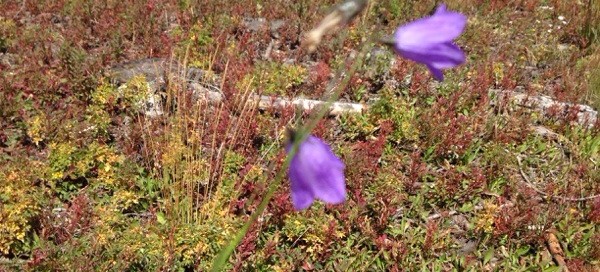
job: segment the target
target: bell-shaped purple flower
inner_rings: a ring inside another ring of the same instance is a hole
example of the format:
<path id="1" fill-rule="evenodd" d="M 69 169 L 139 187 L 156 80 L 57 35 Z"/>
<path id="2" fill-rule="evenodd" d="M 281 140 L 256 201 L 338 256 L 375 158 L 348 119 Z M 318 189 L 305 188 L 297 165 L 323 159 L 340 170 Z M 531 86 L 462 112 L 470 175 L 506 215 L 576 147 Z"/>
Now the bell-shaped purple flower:
<path id="1" fill-rule="evenodd" d="M 296 210 L 301 210 L 309 207 L 316 198 L 330 204 L 336 204 L 344 202 L 346 198 L 346 190 L 344 172 L 344 163 L 332 152 L 331 147 L 318 138 L 310 135 L 300 144 L 297 152 L 291 160 L 288 173 L 291 181 L 291 195 L 293 204 Z"/>
<path id="2" fill-rule="evenodd" d="M 437 80 L 443 80 L 443 76 L 442 69 L 451 68 L 461 64 L 465 62 L 465 56 L 462 50 L 453 42 L 464 30 L 467 20 L 466 16 L 457 12 L 446 11 L 446 6 L 443 4 L 438 7 L 433 15 L 428 17 L 422 18 L 399 27 L 396 31 L 394 36 L 395 44 L 395 49 L 401 56 L 414 61 L 425 64 Z"/>

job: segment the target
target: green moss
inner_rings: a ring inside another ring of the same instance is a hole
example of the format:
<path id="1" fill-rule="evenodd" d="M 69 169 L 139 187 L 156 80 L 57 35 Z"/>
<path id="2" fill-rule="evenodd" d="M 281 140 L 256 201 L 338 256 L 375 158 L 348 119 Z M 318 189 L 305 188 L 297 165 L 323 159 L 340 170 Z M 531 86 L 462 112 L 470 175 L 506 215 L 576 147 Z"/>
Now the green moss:
<path id="1" fill-rule="evenodd" d="M 387 119 L 391 120 L 394 125 L 394 129 L 390 139 L 395 142 L 409 141 L 416 141 L 420 135 L 417 117 L 417 109 L 415 106 L 415 101 L 406 100 L 406 99 L 400 96 L 396 96 L 392 90 L 384 89 L 381 94 L 381 98 L 370 108 L 369 113 L 372 120 L 382 120 Z"/>
<path id="2" fill-rule="evenodd" d="M 294 213 L 286 216 L 284 224 L 281 230 L 281 238 L 286 242 L 299 248 L 309 256 L 314 258 L 322 253 L 328 245 L 324 242 L 329 239 L 326 231 L 329 225 L 329 221 L 333 219 L 332 215 L 327 215 L 321 212 L 315 212 L 319 216 L 306 216 L 298 213 Z M 334 230 L 333 234 L 340 238 L 344 236 L 343 232 Z M 317 207 L 322 205 L 316 205 Z"/>
<path id="3" fill-rule="evenodd" d="M 275 62 L 258 62 L 254 69 L 254 73 L 246 76 L 242 82 L 238 87 L 242 90 L 250 82 L 252 82 L 252 88 L 258 92 L 267 95 L 285 95 L 287 90 L 295 86 L 298 86 L 303 83 L 308 74 L 306 69 L 302 66 L 294 64 L 283 64 Z"/>
<path id="4" fill-rule="evenodd" d="M 376 125 L 372 123 L 368 115 L 361 114 L 359 115 L 345 115 L 341 116 L 340 121 L 340 125 L 344 132 L 345 136 L 352 140 L 357 139 L 366 138 L 373 135 L 376 130 Z"/>

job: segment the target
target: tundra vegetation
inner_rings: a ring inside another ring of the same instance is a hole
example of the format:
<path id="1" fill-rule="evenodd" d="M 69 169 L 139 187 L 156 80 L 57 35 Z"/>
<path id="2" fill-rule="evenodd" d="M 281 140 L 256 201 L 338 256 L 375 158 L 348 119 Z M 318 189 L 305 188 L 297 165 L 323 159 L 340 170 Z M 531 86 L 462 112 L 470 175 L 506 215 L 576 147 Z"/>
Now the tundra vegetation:
<path id="1" fill-rule="evenodd" d="M 274 1 L 158 0 L 136 1 L 50 0 L 28 1 L 4 0 L 0 2 L 0 270 L 13 271 L 207 271 L 217 255 L 257 209 L 286 156 L 286 127 L 310 116 L 310 112 L 292 107 L 257 107 L 254 95 L 323 100 L 342 78 L 349 83 L 340 91 L 338 101 L 365 105 L 362 112 L 331 115 L 320 120 L 311 133 L 326 142 L 345 165 L 346 201 L 336 206 L 317 201 L 302 211 L 294 210 L 287 178 L 273 193 L 273 197 L 226 262 L 227 271 L 559 271 L 600 271 L 600 144 L 600 3 L 596 0 L 444 1 L 448 8 L 469 18 L 464 32 L 455 42 L 467 55 L 464 65 L 444 71 L 444 81 L 436 81 L 426 67 L 404 58 L 370 38 L 391 36 L 399 26 L 432 13 L 438 5 L 437 1 L 373 1 L 349 23 L 326 35 L 312 53 L 303 46 L 303 39 L 339 1 Z"/>

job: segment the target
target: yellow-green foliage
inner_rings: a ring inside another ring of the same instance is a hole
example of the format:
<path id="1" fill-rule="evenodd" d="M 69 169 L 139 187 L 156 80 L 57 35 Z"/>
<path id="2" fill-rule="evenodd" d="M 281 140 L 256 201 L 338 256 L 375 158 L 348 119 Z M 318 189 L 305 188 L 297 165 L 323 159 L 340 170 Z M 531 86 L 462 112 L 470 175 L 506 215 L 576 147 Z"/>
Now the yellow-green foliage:
<path id="1" fill-rule="evenodd" d="M 81 148 L 76 146 L 72 143 L 66 143 L 49 143 L 49 149 L 50 153 L 48 159 L 49 164 L 47 168 L 46 175 L 51 187 L 56 189 L 56 183 L 68 177 L 69 179 L 85 178 L 91 181 L 96 181 L 96 185 L 111 186 L 115 186 L 120 179 L 116 173 L 118 166 L 123 164 L 124 156 L 116 153 L 112 147 L 97 142 L 93 142 L 86 146 Z M 70 190 L 75 188 L 66 188 Z M 97 170 L 92 173 L 93 169 Z"/>
<path id="2" fill-rule="evenodd" d="M 158 176 L 162 177 L 158 185 L 158 190 L 164 201 L 162 208 L 168 218 L 183 223 L 203 222 L 206 217 L 213 213 L 218 212 L 223 216 L 227 214 L 229 201 L 236 198 L 237 192 L 234 187 L 240 182 L 239 172 L 245 163 L 245 158 L 241 155 L 229 150 L 223 151 L 222 171 L 218 168 L 211 166 L 209 161 L 205 159 L 209 154 L 202 153 L 197 147 L 195 141 L 201 137 L 194 131 L 187 131 L 174 125 L 161 141 L 159 162 L 161 167 Z M 203 203 L 198 203 L 198 191 L 203 191 L 206 198 Z M 189 133 L 192 137 L 182 136 Z M 176 116 L 177 119 L 185 116 Z M 189 139 L 185 143 L 184 138 Z"/>
<path id="3" fill-rule="evenodd" d="M 108 253 L 107 260 L 119 260 L 122 271 L 132 267 L 138 267 L 144 270 L 161 270 L 161 265 L 165 268 L 173 269 L 197 266 L 198 271 L 207 271 L 212 264 L 212 259 L 235 232 L 239 226 L 232 216 L 218 216 L 208 217 L 201 224 L 177 224 L 169 222 L 161 226 L 145 226 L 135 223 L 120 226 L 114 225 L 108 229 L 98 228 L 96 234 L 100 239 L 102 246 L 107 248 Z M 110 241 L 120 241 L 114 244 Z"/>
<path id="4" fill-rule="evenodd" d="M 252 166 L 248 172 L 244 177 L 244 181 L 253 182 L 258 184 L 263 183 L 265 182 L 266 178 L 265 174 L 264 173 L 264 169 L 259 166 L 255 165 L 252 165 Z"/>
<path id="5" fill-rule="evenodd" d="M 273 62 L 262 62 L 257 64 L 254 74 L 246 76 L 240 86 L 247 86 L 251 79 L 253 78 L 252 83 L 252 88 L 265 95 L 282 95 L 286 94 L 286 90 L 294 86 L 300 85 L 304 81 L 307 76 L 307 69 L 300 65 L 290 64 L 284 64 Z"/>
<path id="6" fill-rule="evenodd" d="M 201 259 L 200 270 L 207 270 L 212 264 L 212 260 L 223 246 L 227 243 L 236 232 L 240 226 L 240 222 L 236 220 L 233 216 L 223 213 L 219 213 L 211 216 L 202 223 L 185 227 L 181 229 L 176 235 L 176 241 L 178 245 L 178 252 L 182 257 L 182 265 L 186 266 L 190 266 Z"/>
<path id="7" fill-rule="evenodd" d="M 211 195 L 208 200 L 201 204 L 198 210 L 191 205 L 188 207 L 189 211 L 180 211 L 184 213 L 189 212 L 198 212 L 198 217 L 193 220 L 182 220 L 183 216 L 176 214 L 163 222 L 166 228 L 169 225 L 177 225 L 174 241 L 174 245 L 162 244 L 161 254 L 166 258 L 173 258 L 181 262 L 173 265 L 179 267 L 192 267 L 195 263 L 200 271 L 208 270 L 212 264 L 212 260 L 223 246 L 229 241 L 240 227 L 242 222 L 237 218 L 229 213 L 229 201 L 235 198 L 237 193 L 232 186 L 236 183 L 226 182 L 218 184 Z M 168 257 L 169 251 L 168 246 L 175 246 L 173 253 L 176 256 Z M 167 237 L 162 237 L 159 241 L 167 241 Z M 180 196 L 185 196 L 185 192 L 179 192 Z M 168 230 L 162 230 L 161 235 L 165 234 Z"/>
<path id="8" fill-rule="evenodd" d="M 148 84 L 144 76 L 135 76 L 128 82 L 117 89 L 112 85 L 107 82 L 105 82 L 97 87 L 91 94 L 91 101 L 86 110 L 86 119 L 95 127 L 95 131 L 101 132 L 105 132 L 111 121 L 111 111 L 115 108 L 124 111 L 128 109 L 138 110 L 143 104 L 141 103 L 149 94 Z"/>
<path id="9" fill-rule="evenodd" d="M 27 134 L 28 136 L 34 144 L 39 145 L 40 142 L 44 140 L 46 132 L 46 115 L 42 112 L 38 114 L 27 120 L 26 124 L 27 128 Z"/>
<path id="10" fill-rule="evenodd" d="M 98 261 L 96 269 L 101 270 L 114 270 L 118 271 L 129 270 L 135 267 L 142 270 L 158 270 L 162 267 L 182 267 L 181 261 L 183 252 L 187 250 L 192 241 L 202 238 L 210 239 L 211 237 L 205 232 L 190 230 L 191 226 L 170 224 L 164 225 L 159 225 L 148 223 L 142 225 L 139 221 L 126 217 L 119 211 L 123 203 L 119 201 L 95 205 L 92 221 L 94 226 L 77 239 L 81 242 L 70 245 L 71 254 L 61 254 L 59 250 L 54 257 L 62 270 L 81 270 L 81 258 Z M 96 254 L 100 250 L 104 254 Z M 166 264 L 170 261 L 175 262 Z"/>
<path id="11" fill-rule="evenodd" d="M 135 205 L 139 203 L 140 196 L 139 196 L 134 192 L 127 190 L 120 189 L 122 190 L 117 190 L 113 195 L 111 199 L 112 203 L 117 210 L 122 212 L 131 208 Z"/>
<path id="12" fill-rule="evenodd" d="M 183 177 L 182 175 L 183 180 L 192 180 L 197 181 L 204 185 L 208 184 L 209 177 L 210 175 L 209 170 L 210 166 L 207 160 L 200 158 L 198 159 L 183 163 L 180 163 L 180 167 L 183 166 L 182 173 L 183 171 Z"/>
<path id="13" fill-rule="evenodd" d="M 141 213 L 143 218 L 137 218 L 138 213 L 132 212 L 139 201 L 140 197 L 134 189 L 116 189 L 113 194 L 92 201 L 91 226 L 80 233 L 78 237 L 56 247 L 47 260 L 52 270 L 78 271 L 82 269 L 82 261 L 95 262 L 97 270 L 132 271 L 152 271 L 169 269 L 178 271 L 194 267 L 200 271 L 205 271 L 209 269 L 215 256 L 239 228 L 243 222 L 229 213 L 227 205 L 223 205 L 228 200 L 220 197 L 211 197 L 200 209 L 205 217 L 193 223 L 182 222 L 177 216 L 165 217 L 160 213 Z M 219 196 L 224 193 L 222 189 L 218 189 L 215 195 Z M 127 215 L 123 212 L 127 210 Z"/>
<path id="14" fill-rule="evenodd" d="M 186 147 L 181 138 L 176 134 L 178 133 L 173 133 L 169 138 L 167 142 L 163 145 L 164 147 L 160 160 L 163 168 L 170 169 L 183 168 L 183 161 L 184 155 L 189 155 L 190 151 Z"/>
<path id="15" fill-rule="evenodd" d="M 373 121 L 388 119 L 392 121 L 394 125 L 394 130 L 391 136 L 391 140 L 398 142 L 403 141 L 414 141 L 418 139 L 420 133 L 417 125 L 414 123 L 417 118 L 417 110 L 414 105 L 414 102 L 405 100 L 402 96 L 396 96 L 393 90 L 387 89 L 383 89 L 381 97 L 372 107 L 369 112 Z"/>
<path id="16" fill-rule="evenodd" d="M 110 123 L 110 115 L 105 109 L 113 95 L 115 91 L 111 85 L 105 83 L 105 84 L 99 86 L 91 95 L 91 102 L 88 107 L 86 111 L 86 118 L 91 123 L 97 127 L 96 131 L 106 131 Z"/>
<path id="17" fill-rule="evenodd" d="M 17 31 L 17 27 L 14 21 L 11 19 L 0 17 L 0 51 L 6 49 L 11 46 L 16 35 Z"/>
<path id="18" fill-rule="evenodd" d="M 76 151 L 76 147 L 69 143 L 51 143 L 49 146 L 49 150 L 50 154 L 48 159 L 49 161 L 48 174 L 48 178 L 52 181 L 60 180 L 65 176 L 65 172 L 72 163 L 72 154 Z"/>
<path id="19" fill-rule="evenodd" d="M 205 215 L 213 213 L 218 213 L 225 217 L 228 213 L 228 204 L 232 199 L 236 199 L 239 192 L 236 189 L 236 185 L 239 180 L 239 176 L 238 174 L 245 161 L 244 157 L 232 151 L 226 151 L 226 152 L 223 164 L 224 164 L 223 176 L 220 183 L 215 185 L 215 188 L 209 200 L 202 206 L 200 214 Z"/>
<path id="20" fill-rule="evenodd" d="M 118 88 L 116 93 L 112 92 L 114 96 L 116 94 L 119 102 L 118 106 L 122 111 L 130 107 L 135 110 L 139 110 L 142 105 L 144 100 L 150 95 L 151 95 L 149 85 L 144 75 L 139 75 L 134 77 L 125 84 Z"/>
<path id="21" fill-rule="evenodd" d="M 304 252 L 307 252 L 310 256 L 314 257 L 322 253 L 326 245 L 325 242 L 329 237 L 326 237 L 329 226 L 329 222 L 334 219 L 333 215 L 327 214 L 321 212 L 313 216 L 308 216 L 302 213 L 289 213 L 286 217 L 282 232 L 283 239 L 299 248 Z M 338 229 L 333 231 L 337 239 L 343 238 L 346 234 L 340 229 Z"/>
<path id="22" fill-rule="evenodd" d="M 245 157 L 240 154 L 237 153 L 230 150 L 228 150 L 225 155 L 224 162 L 224 171 L 229 174 L 235 175 L 236 178 L 239 171 L 243 166 L 245 162 Z"/>
<path id="23" fill-rule="evenodd" d="M 384 193 L 387 195 L 392 194 L 399 196 L 404 192 L 403 188 L 403 184 L 398 175 L 392 171 L 396 169 L 388 169 L 391 167 L 384 167 L 377 175 L 375 181 L 365 188 L 365 192 L 368 199 L 374 202 L 380 198 L 379 194 Z"/>
<path id="24" fill-rule="evenodd" d="M 493 71 L 495 82 L 496 84 L 500 84 L 503 81 L 505 73 L 504 74 L 505 68 L 505 67 L 503 63 L 494 63 L 493 66 Z"/>
<path id="25" fill-rule="evenodd" d="M 161 166 L 160 173 L 156 176 L 163 176 L 158 186 L 161 196 L 165 201 L 162 207 L 165 212 L 181 222 L 189 222 L 193 221 L 192 212 L 194 202 L 191 194 L 200 188 L 199 182 L 201 185 L 206 181 L 199 178 L 204 176 L 208 177 L 207 171 L 207 168 L 203 167 L 202 160 L 188 159 L 186 158 L 192 158 L 193 151 L 184 144 L 180 134 L 181 132 L 176 129 L 172 129 L 161 146 L 161 154 L 159 160 Z"/>
<path id="26" fill-rule="evenodd" d="M 365 137 L 370 136 L 376 131 L 376 126 L 373 124 L 368 116 L 363 114 L 358 115 L 358 114 L 351 114 L 341 116 L 340 121 L 342 127 L 343 127 L 346 137 L 352 139 Z"/>
<path id="27" fill-rule="evenodd" d="M 208 52 L 212 54 L 207 47 L 212 44 L 214 39 L 212 37 L 208 27 L 201 23 L 195 23 L 189 30 L 184 32 L 184 30 L 178 27 L 173 29 L 170 34 L 175 37 L 182 37 L 175 49 L 175 55 L 180 56 L 185 56 L 188 60 L 199 61 L 203 63 L 201 67 L 205 68 L 209 66 L 210 60 Z"/>
<path id="28" fill-rule="evenodd" d="M 41 194 L 38 188 L 34 187 L 35 177 L 35 171 L 41 167 L 41 163 L 33 163 L 21 162 L 28 165 L 19 165 L 18 167 L 4 166 L 0 166 L 0 255 L 12 253 L 17 254 L 26 249 L 31 241 L 28 235 L 31 230 L 31 222 L 39 211 L 40 203 L 38 203 Z"/>
<path id="29" fill-rule="evenodd" d="M 484 201 L 484 209 L 478 214 L 477 219 L 475 223 L 475 229 L 487 233 L 492 233 L 494 229 L 493 226 L 495 218 L 499 210 L 498 206 L 490 201 Z"/>
<path id="30" fill-rule="evenodd" d="M 94 165 L 98 168 L 98 175 L 94 178 L 100 183 L 108 185 L 116 185 L 120 182 L 122 177 L 119 176 L 117 172 L 118 167 L 122 165 L 125 159 L 123 155 L 115 152 L 112 147 L 105 145 L 97 143 L 93 143 L 89 146 L 87 151 L 89 155 L 93 160 Z"/>

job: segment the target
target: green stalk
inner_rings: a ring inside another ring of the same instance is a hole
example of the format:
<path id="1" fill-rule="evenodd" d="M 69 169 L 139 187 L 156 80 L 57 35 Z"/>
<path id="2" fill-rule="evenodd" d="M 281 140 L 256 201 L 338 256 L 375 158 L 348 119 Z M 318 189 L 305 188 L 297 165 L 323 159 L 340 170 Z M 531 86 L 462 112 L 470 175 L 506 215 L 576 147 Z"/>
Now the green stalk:
<path id="1" fill-rule="evenodd" d="M 271 183 L 267 193 L 256 209 L 235 236 L 221 251 L 216 258 L 213 264 L 211 271 L 222 271 L 225 264 L 234 250 L 244 237 L 251 226 L 265 210 L 276 189 L 281 182 L 286 172 L 282 170 L 288 168 L 292 157 L 297 151 L 300 141 L 295 141 L 282 167 L 278 172 L 273 183 Z"/>
<path id="2" fill-rule="evenodd" d="M 332 103 L 337 100 L 341 91 L 347 87 L 353 74 L 362 65 L 363 59 L 369 47 L 367 42 L 362 46 L 362 50 L 357 56 L 346 77 L 333 93 L 327 100 L 323 106 L 311 117 L 310 122 L 303 126 L 298 132 L 298 136 L 294 139 L 292 147 L 288 153 L 282 167 L 278 172 L 274 180 L 270 185 L 267 193 L 256 209 L 235 236 L 220 252 L 215 259 L 211 271 L 222 271 L 230 256 L 241 241 L 245 236 L 252 224 L 256 221 L 266 208 L 276 189 L 277 189 L 286 173 L 285 169 L 289 167 L 291 161 L 297 151 L 299 146 L 316 126 L 320 120 L 324 117 Z"/>

